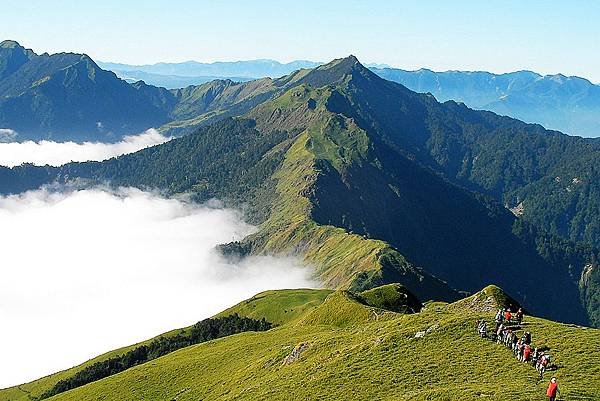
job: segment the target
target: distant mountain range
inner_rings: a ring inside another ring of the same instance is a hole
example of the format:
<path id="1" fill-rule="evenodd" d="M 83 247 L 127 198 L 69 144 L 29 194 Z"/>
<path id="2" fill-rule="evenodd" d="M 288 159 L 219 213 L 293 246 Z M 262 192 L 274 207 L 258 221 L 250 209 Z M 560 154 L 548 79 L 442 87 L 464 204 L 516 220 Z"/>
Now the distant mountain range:
<path id="1" fill-rule="evenodd" d="M 228 76 L 195 76 L 163 75 L 137 70 L 126 71 L 114 69 L 109 69 L 112 71 L 120 78 L 130 83 L 134 83 L 139 81 L 143 81 L 149 85 L 171 89 L 184 88 L 190 86 L 197 86 L 212 81 L 225 79 L 237 82 L 243 82 L 255 79 L 255 78 Z"/>
<path id="2" fill-rule="evenodd" d="M 319 62 L 299 61 L 284 64 L 271 60 L 205 63 L 191 62 L 134 66 L 112 63 L 96 63 L 86 55 L 69 53 L 38 55 L 13 41 L 3 41 L 0 47 L 0 140 L 44 139 L 106 142 L 119 140 L 123 135 L 134 134 L 151 127 L 158 127 L 167 134 L 182 134 L 223 114 L 218 110 L 223 105 L 215 99 L 225 96 L 243 97 L 244 93 L 236 93 L 238 83 L 257 78 L 252 87 L 269 87 L 279 80 L 265 77 L 276 77 L 318 66 Z M 454 100 L 473 108 L 490 110 L 571 134 L 594 137 L 600 135 L 600 87 L 578 77 L 544 76 L 528 71 L 497 75 L 485 72 L 435 72 L 428 70 L 408 71 L 371 65 L 371 70 L 386 79 L 400 83 L 417 92 L 432 93 L 439 101 Z M 209 119 L 200 119 L 199 116 L 212 110 L 216 113 Z"/>
<path id="3" fill-rule="evenodd" d="M 233 81 L 246 81 L 266 77 L 276 78 L 300 69 L 313 68 L 321 64 L 317 62 L 299 60 L 288 63 L 281 63 L 274 60 L 250 60 L 247 61 L 203 63 L 192 61 L 177 63 L 160 63 L 149 65 L 134 65 L 106 62 L 97 62 L 101 68 L 115 72 L 119 77 L 130 82 L 142 80 L 148 84 L 173 89 L 181 88 L 192 85 L 198 85 L 216 79 L 229 79 Z"/>
<path id="4" fill-rule="evenodd" d="M 274 78 L 279 77 L 300 69 L 313 68 L 323 63 L 318 62 L 300 60 L 287 63 L 283 63 L 273 60 L 264 59 L 262 60 L 256 60 L 225 62 L 203 63 L 194 61 L 190 61 L 178 63 L 158 63 L 150 65 L 131 65 L 118 63 L 104 62 L 97 62 L 101 68 L 109 70 L 116 70 L 126 72 L 135 71 L 139 71 L 153 74 L 192 77 L 213 76 L 222 78 L 231 77 L 240 77 L 248 79 L 254 79 L 262 77 L 270 77 Z"/>
<path id="5" fill-rule="evenodd" d="M 544 76 L 530 71 L 521 71 L 503 74 L 461 71 L 436 72 L 426 69 L 409 71 L 378 64 L 366 64 L 370 69 L 385 79 L 400 83 L 416 92 L 431 93 L 440 101 L 455 100 L 473 108 L 492 111 L 528 122 L 541 124 L 547 128 L 585 137 L 600 137 L 600 87 L 583 78 L 572 76 L 568 77 L 561 74 Z M 312 68 L 322 63 L 306 61 L 296 61 L 285 64 L 272 60 L 252 60 L 248 61 L 205 63 L 194 62 L 176 63 L 162 63 L 140 66 L 112 63 L 98 63 L 102 68 L 111 70 L 121 78 L 130 81 L 142 80 L 148 84 L 165 87 L 169 89 L 201 84 L 214 79 L 228 79 L 240 81 L 266 77 L 279 77 L 301 68 Z"/>
<path id="6" fill-rule="evenodd" d="M 176 89 L 194 85 L 199 85 L 217 79 L 223 79 L 241 82 L 268 77 L 274 78 L 289 74 L 297 70 L 313 68 L 324 63 L 302 60 L 298 60 L 287 63 L 281 63 L 275 60 L 268 59 L 243 61 L 204 63 L 192 61 L 177 63 L 159 63 L 147 65 L 133 65 L 109 62 L 96 62 L 101 68 L 112 71 L 120 78 L 132 83 L 141 80 L 150 85 L 158 86 L 170 89 Z M 370 68 L 392 68 L 388 65 L 372 63 L 366 65 Z"/>
<path id="7" fill-rule="evenodd" d="M 438 103 L 432 95 L 416 93 L 397 83 L 385 80 L 360 64 L 355 57 L 348 57 L 308 70 L 302 70 L 280 78 L 237 83 L 219 81 L 176 93 L 180 102 L 191 109 L 177 109 L 178 114 L 194 116 L 186 127 L 198 126 L 195 132 L 170 142 L 103 162 L 73 163 L 57 168 L 25 166 L 0 170 L 0 193 L 14 193 L 52 182 L 82 182 L 157 188 L 170 195 L 187 194 L 199 202 L 218 197 L 228 206 L 244 208 L 250 221 L 260 225 L 258 232 L 240 242 L 221 246 L 222 252 L 233 255 L 260 254 L 297 254 L 315 267 L 316 276 L 327 287 L 359 291 L 390 282 L 401 282 L 420 299 L 455 300 L 461 296 L 459 290 L 474 291 L 492 282 L 502 286 L 534 313 L 564 321 L 600 325 L 598 249 L 556 235 L 600 245 L 599 204 L 600 141 L 567 136 L 489 112 L 472 110 L 455 102 Z M 520 206 L 512 213 L 502 205 Z"/>
<path id="8" fill-rule="evenodd" d="M 465 103 L 469 107 L 491 111 L 532 123 L 538 123 L 547 128 L 561 131 L 568 134 L 589 137 L 600 137 L 600 87 L 583 78 L 572 76 L 568 77 L 561 74 L 544 76 L 530 71 L 522 71 L 503 74 L 494 74 L 487 72 L 468 72 L 458 71 L 436 72 L 425 69 L 414 71 L 407 71 L 399 69 L 386 68 L 372 70 L 382 77 L 402 84 L 414 91 L 432 94 L 440 101 L 452 100 Z"/>

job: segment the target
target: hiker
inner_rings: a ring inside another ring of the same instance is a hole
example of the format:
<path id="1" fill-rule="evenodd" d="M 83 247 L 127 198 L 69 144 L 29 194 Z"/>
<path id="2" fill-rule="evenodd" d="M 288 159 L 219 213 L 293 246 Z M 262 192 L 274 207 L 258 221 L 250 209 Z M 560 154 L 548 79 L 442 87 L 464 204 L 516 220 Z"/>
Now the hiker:
<path id="1" fill-rule="evenodd" d="M 495 329 L 497 334 L 498 332 L 499 327 L 501 327 L 503 322 L 503 316 L 502 309 L 499 309 L 497 313 L 496 312 L 495 321 L 496 325 Z"/>
<path id="2" fill-rule="evenodd" d="M 531 343 L 531 333 L 526 331 L 523 335 L 522 338 L 523 343 L 530 345 Z"/>
<path id="3" fill-rule="evenodd" d="M 539 348 L 535 347 L 533 352 L 531 360 L 532 360 L 532 366 L 537 369 L 537 365 L 539 357 L 539 354 L 538 349 Z"/>
<path id="4" fill-rule="evenodd" d="M 496 332 L 496 340 L 498 344 L 502 343 L 504 334 L 504 328 L 503 324 L 500 324 Z"/>
<path id="5" fill-rule="evenodd" d="M 544 353 L 541 358 L 539 364 L 540 366 L 539 371 L 540 375 L 540 379 L 543 379 L 544 375 L 545 372 L 550 362 L 550 357 L 549 355 Z"/>
<path id="6" fill-rule="evenodd" d="M 512 339 L 513 335 L 512 330 L 507 328 L 505 337 L 504 344 L 506 347 L 511 348 L 512 346 Z"/>
<path id="7" fill-rule="evenodd" d="M 555 401 L 557 396 L 557 393 L 560 394 L 560 391 L 557 384 L 557 379 L 553 376 L 548 386 L 546 393 L 546 395 L 549 399 L 549 401 Z"/>
<path id="8" fill-rule="evenodd" d="M 523 308 L 519 308 L 516 314 L 516 320 L 519 325 L 521 324 L 523 319 L 524 313 L 522 309 Z"/>
<path id="9" fill-rule="evenodd" d="M 509 348 L 513 347 L 512 346 L 512 338 L 514 334 L 513 334 L 512 330 L 507 328 L 507 332 L 505 342 L 505 346 Z"/>
<path id="10" fill-rule="evenodd" d="M 511 322 L 512 314 L 509 308 L 506 308 L 504 314 L 504 319 L 505 319 L 507 323 L 509 323 Z"/>
<path id="11" fill-rule="evenodd" d="M 542 365 L 542 361 L 544 357 L 544 352 L 542 351 L 540 351 L 538 355 L 537 362 L 535 367 L 538 372 L 540 371 Z"/>
<path id="12" fill-rule="evenodd" d="M 519 339 L 516 345 L 515 353 L 519 362 L 522 358 L 523 350 L 525 344 L 524 344 L 522 340 Z"/>
<path id="13" fill-rule="evenodd" d="M 531 354 L 531 348 L 529 344 L 525 344 L 525 345 L 522 352 L 522 360 L 520 360 L 524 363 L 526 363 L 529 361 Z"/>
<path id="14" fill-rule="evenodd" d="M 487 324 L 484 320 L 481 325 L 479 331 L 479 335 L 480 333 L 481 338 L 486 338 L 487 336 Z"/>

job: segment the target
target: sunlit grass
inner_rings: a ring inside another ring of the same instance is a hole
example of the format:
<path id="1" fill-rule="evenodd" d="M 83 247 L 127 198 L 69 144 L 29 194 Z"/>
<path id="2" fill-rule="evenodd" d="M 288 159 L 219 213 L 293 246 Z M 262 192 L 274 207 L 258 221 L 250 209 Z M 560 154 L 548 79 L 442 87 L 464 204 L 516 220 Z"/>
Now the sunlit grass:
<path id="1" fill-rule="evenodd" d="M 265 292 L 231 309 L 254 317 L 271 316 L 285 323 L 277 328 L 261 333 L 245 333 L 186 348 L 116 375 L 57 396 L 55 400 L 166 400 L 233 399 L 256 400 L 335 400 L 348 399 L 381 400 L 543 400 L 546 380 L 540 382 L 538 374 L 530 365 L 519 363 L 510 350 L 491 341 L 479 339 L 474 329 L 475 320 L 485 316 L 490 322 L 493 316 L 440 304 L 428 304 L 422 313 L 406 315 L 374 309 L 360 304 L 345 292 L 332 293 L 324 302 L 327 291 L 316 291 L 312 297 L 309 290 Z M 559 369 L 551 374 L 558 377 L 564 400 L 594 400 L 600 393 L 600 330 L 560 324 L 537 318 L 525 317 L 525 326 L 533 335 L 533 343 L 547 345 Z M 283 359 L 301 342 L 309 345 L 296 362 L 284 366 Z M 0 400 L 17 399 L 18 391 L 0 392 Z M 285 310 L 303 310 L 290 319 L 284 318 L 278 305 Z M 426 331 L 422 338 L 415 338 L 415 333 Z"/>

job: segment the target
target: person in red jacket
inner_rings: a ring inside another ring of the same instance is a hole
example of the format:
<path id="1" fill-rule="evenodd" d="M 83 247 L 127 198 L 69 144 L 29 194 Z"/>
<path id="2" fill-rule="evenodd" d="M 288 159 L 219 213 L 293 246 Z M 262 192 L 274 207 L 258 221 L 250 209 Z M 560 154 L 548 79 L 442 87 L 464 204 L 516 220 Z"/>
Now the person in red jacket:
<path id="1" fill-rule="evenodd" d="M 511 322 L 512 314 L 510 310 L 510 309 L 507 308 L 504 313 L 504 319 L 509 323 Z"/>
<path id="2" fill-rule="evenodd" d="M 530 360 L 531 352 L 531 347 L 527 344 L 525 344 L 523 350 L 522 358 L 522 362 L 526 363 Z"/>
<path id="3" fill-rule="evenodd" d="M 557 396 L 557 393 L 560 394 L 560 391 L 557 384 L 557 380 L 554 376 L 551 380 L 547 389 L 546 395 L 549 399 L 549 401 L 555 401 Z"/>

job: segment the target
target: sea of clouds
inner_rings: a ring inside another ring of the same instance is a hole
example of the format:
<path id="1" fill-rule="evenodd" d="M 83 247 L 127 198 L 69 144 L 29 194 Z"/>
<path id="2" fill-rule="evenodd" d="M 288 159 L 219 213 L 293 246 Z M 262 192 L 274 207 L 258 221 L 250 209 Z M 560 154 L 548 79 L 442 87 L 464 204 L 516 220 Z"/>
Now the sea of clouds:
<path id="1" fill-rule="evenodd" d="M 166 142 L 172 138 L 163 135 L 153 128 L 136 135 L 126 136 L 118 143 L 86 142 L 81 143 L 73 142 L 57 142 L 45 140 L 36 142 L 32 141 L 16 142 L 10 141 L 18 137 L 18 133 L 8 129 L 0 129 L 0 165 L 10 167 L 16 166 L 25 163 L 32 163 L 36 165 L 44 165 L 59 166 L 72 161 L 102 161 L 117 156 L 138 151 L 145 148 Z"/>
<path id="2" fill-rule="evenodd" d="M 115 190 L 93 189 L 52 191 L 45 189 L 0 198 L 0 241 L 2 252 L 0 267 L 0 349 L 0 388 L 30 380 L 79 363 L 108 350 L 133 343 L 175 328 L 193 324 L 263 290 L 281 288 L 314 287 L 309 270 L 297 260 L 288 258 L 253 257 L 237 262 L 229 261 L 213 251 L 215 245 L 243 238 L 256 229 L 242 221 L 240 214 L 211 204 L 197 205 L 130 188 Z"/>

